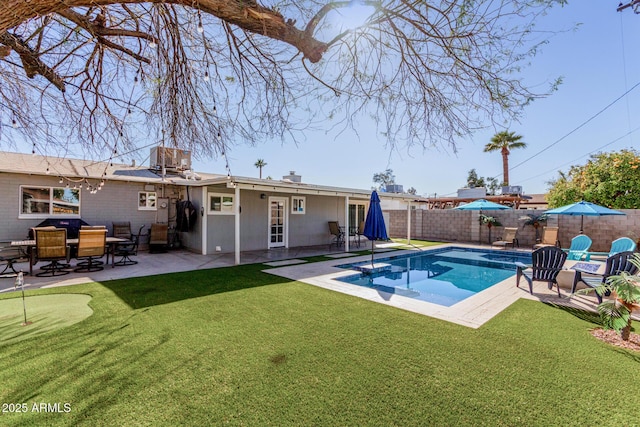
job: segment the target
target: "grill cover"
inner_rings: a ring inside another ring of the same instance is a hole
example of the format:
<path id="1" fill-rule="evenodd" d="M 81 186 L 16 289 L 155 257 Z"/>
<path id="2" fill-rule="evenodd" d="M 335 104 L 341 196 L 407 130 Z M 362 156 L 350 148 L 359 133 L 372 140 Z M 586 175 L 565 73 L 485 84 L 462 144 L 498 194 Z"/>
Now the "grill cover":
<path id="1" fill-rule="evenodd" d="M 90 225 L 85 221 L 80 218 L 65 219 L 63 218 L 48 218 L 37 225 L 36 227 L 54 226 L 57 228 L 65 228 L 67 231 L 67 238 L 73 239 L 78 238 L 80 228 L 84 225 Z M 32 229 L 29 229 L 29 238 L 31 239 L 35 238 Z"/>

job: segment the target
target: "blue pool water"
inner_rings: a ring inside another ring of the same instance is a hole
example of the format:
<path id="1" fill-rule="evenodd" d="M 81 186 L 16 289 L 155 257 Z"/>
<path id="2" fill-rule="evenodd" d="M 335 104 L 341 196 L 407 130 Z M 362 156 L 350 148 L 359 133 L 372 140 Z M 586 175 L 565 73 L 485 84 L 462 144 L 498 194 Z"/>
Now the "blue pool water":
<path id="1" fill-rule="evenodd" d="M 434 303 L 445 306 L 450 306 L 490 287 L 514 275 L 516 271 L 514 263 L 518 261 L 527 264 L 531 264 L 531 254 L 512 251 L 498 251 L 453 247 L 448 247 L 427 252 L 375 260 L 377 269 L 337 279 L 344 282 Z M 372 265 L 369 261 L 351 264 L 346 264 L 338 267 L 355 270 L 367 269 Z"/>

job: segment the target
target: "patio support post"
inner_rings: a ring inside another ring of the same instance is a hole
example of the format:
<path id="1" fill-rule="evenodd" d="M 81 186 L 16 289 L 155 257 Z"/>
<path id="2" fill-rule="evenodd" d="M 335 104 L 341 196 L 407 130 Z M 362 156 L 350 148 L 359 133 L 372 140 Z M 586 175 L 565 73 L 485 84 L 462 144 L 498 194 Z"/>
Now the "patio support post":
<path id="1" fill-rule="evenodd" d="M 202 189 L 201 216 L 202 225 L 201 230 L 201 251 L 202 255 L 207 255 L 207 249 L 208 251 L 207 244 L 208 235 L 207 228 L 208 218 L 206 214 L 206 206 L 208 202 L 208 190 L 206 186 L 203 186 Z"/>
<path id="2" fill-rule="evenodd" d="M 406 244 L 410 245 L 411 243 L 411 202 L 408 202 L 407 207 L 407 239 L 408 243 Z"/>
<path id="3" fill-rule="evenodd" d="M 349 252 L 350 234 L 349 212 L 349 195 L 345 196 L 345 252 Z"/>
<path id="4" fill-rule="evenodd" d="M 236 183 L 235 188 L 235 234 L 235 265 L 240 265 L 240 209 L 241 211 L 240 204 L 240 188 Z"/>

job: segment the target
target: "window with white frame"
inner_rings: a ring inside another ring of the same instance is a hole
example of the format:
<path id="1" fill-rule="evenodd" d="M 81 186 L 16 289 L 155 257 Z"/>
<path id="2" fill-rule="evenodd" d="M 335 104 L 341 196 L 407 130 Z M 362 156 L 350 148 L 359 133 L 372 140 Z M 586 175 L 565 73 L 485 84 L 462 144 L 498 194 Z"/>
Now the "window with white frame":
<path id="1" fill-rule="evenodd" d="M 305 214 L 306 212 L 306 199 L 305 197 L 297 196 L 292 196 L 291 210 L 292 214 Z"/>
<path id="2" fill-rule="evenodd" d="M 19 216 L 25 218 L 44 217 L 60 215 L 61 216 L 80 216 L 80 190 L 61 187 L 52 187 L 20 186 L 20 197 L 21 199 Z"/>
<path id="3" fill-rule="evenodd" d="M 138 210 L 157 210 L 157 193 L 153 191 L 142 191 L 138 193 Z"/>
<path id="4" fill-rule="evenodd" d="M 208 205 L 208 214 L 234 214 L 235 210 L 235 201 L 233 195 L 229 194 L 208 193 L 209 204 Z"/>

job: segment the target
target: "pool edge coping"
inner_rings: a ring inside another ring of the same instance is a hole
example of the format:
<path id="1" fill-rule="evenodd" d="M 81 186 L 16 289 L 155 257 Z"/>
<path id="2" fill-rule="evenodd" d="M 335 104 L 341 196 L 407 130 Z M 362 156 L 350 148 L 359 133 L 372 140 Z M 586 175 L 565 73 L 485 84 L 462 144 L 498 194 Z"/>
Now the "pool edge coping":
<path id="1" fill-rule="evenodd" d="M 334 280 L 339 277 L 353 275 L 353 270 L 347 270 L 336 267 L 345 264 L 345 259 L 341 258 L 332 260 L 267 269 L 262 271 L 271 274 L 379 303 L 461 325 L 473 328 L 478 328 L 501 312 L 520 298 L 539 300 L 535 295 L 531 295 L 516 286 L 515 275 L 496 284 L 487 289 L 448 307 L 377 290 Z M 393 252 L 394 257 L 450 247 L 457 247 L 492 250 L 497 250 L 480 246 L 457 243 L 446 244 L 414 249 L 400 250 Z M 349 258 L 349 263 L 356 263 L 371 260 L 371 254 Z M 373 255 L 375 261 L 390 257 L 389 251 Z"/>

